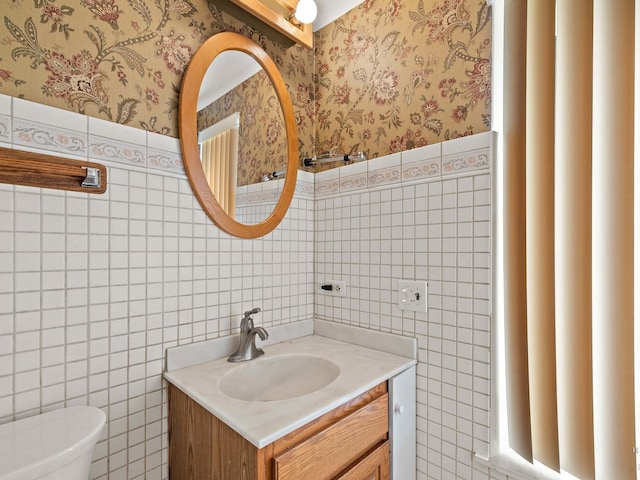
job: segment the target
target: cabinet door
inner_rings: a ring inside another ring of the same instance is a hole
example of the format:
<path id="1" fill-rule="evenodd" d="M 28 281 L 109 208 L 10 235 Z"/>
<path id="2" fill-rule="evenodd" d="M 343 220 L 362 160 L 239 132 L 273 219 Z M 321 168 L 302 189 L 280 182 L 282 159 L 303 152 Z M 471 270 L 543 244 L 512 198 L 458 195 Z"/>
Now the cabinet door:
<path id="1" fill-rule="evenodd" d="M 389 480 L 389 442 L 386 441 L 358 463 L 346 473 L 335 480 Z"/>
<path id="2" fill-rule="evenodd" d="M 391 419 L 390 430 L 391 454 L 390 460 L 391 468 L 390 476 L 392 480 L 416 480 L 416 367 L 413 366 L 390 380 L 390 415 Z"/>

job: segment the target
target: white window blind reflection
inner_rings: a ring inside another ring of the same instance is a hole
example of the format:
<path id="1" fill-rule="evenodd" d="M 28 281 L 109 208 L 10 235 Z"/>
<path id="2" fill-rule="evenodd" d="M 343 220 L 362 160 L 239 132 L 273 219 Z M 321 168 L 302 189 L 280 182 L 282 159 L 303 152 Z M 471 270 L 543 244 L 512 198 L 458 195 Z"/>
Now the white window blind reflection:
<path id="1" fill-rule="evenodd" d="M 201 160 L 205 177 L 216 199 L 220 205 L 231 218 L 235 218 L 238 154 L 239 126 L 239 114 L 236 113 L 202 131 L 199 135 Z"/>

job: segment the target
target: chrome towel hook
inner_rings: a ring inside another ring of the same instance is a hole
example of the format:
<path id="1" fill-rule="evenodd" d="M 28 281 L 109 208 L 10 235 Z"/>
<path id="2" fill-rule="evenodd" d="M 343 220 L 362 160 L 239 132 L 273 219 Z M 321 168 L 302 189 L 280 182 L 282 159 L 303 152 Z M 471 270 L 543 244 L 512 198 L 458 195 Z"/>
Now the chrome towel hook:
<path id="1" fill-rule="evenodd" d="M 100 188 L 101 186 L 100 170 L 98 168 L 88 167 L 81 167 L 86 170 L 86 176 L 81 185 L 87 188 Z"/>

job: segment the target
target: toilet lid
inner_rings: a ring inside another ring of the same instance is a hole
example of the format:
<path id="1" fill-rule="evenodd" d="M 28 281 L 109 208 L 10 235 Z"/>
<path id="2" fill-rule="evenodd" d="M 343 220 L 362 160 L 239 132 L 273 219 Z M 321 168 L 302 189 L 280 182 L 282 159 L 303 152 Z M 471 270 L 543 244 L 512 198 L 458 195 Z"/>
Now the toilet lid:
<path id="1" fill-rule="evenodd" d="M 69 463 L 93 447 L 101 436 L 105 422 L 105 414 L 97 408 L 88 406 L 75 406 L 57 410 L 8 423 L 0 426 L 0 480 L 27 480 L 36 479 Z"/>

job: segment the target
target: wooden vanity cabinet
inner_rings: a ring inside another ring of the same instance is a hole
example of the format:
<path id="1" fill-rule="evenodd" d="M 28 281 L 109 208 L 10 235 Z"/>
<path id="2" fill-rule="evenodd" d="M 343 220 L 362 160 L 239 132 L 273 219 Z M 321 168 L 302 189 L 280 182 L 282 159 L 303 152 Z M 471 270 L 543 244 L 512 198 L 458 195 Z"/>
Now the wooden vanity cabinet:
<path id="1" fill-rule="evenodd" d="M 173 480 L 389 480 L 389 419 L 387 383 L 384 382 L 261 449 L 257 448 L 173 385 L 169 384 L 169 476 Z"/>

